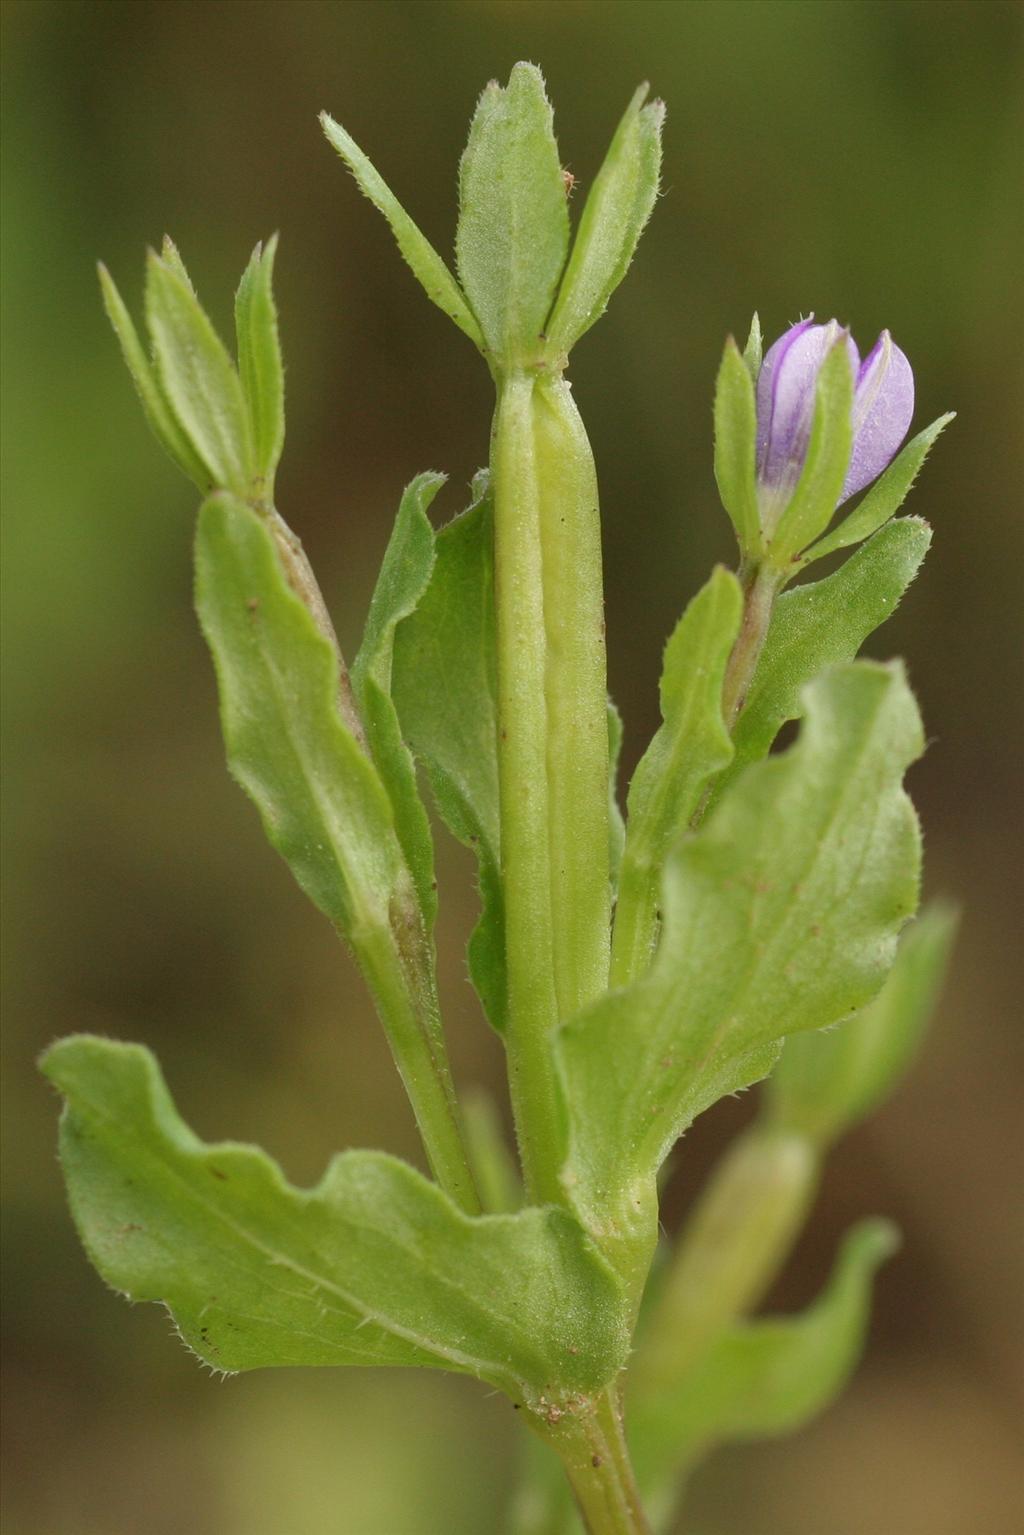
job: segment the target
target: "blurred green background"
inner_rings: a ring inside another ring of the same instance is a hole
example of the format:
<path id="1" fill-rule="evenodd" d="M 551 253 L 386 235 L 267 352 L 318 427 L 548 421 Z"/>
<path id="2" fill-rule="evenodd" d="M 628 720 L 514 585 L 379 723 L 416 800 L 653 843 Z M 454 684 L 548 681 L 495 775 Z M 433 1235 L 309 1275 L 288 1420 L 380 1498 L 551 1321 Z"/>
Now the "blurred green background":
<path id="1" fill-rule="evenodd" d="M 863 349 L 888 325 L 916 367 L 919 425 L 951 406 L 959 412 L 911 497 L 937 534 L 925 574 L 873 650 L 908 655 L 932 742 L 911 783 L 926 826 L 929 887 L 966 903 L 955 971 L 923 1061 L 891 1105 L 836 1153 L 813 1223 L 771 1304 L 795 1308 L 815 1292 L 843 1228 L 864 1212 L 891 1213 L 905 1230 L 904 1252 L 882 1273 L 868 1359 L 847 1396 L 799 1440 L 719 1454 L 695 1478 L 688 1530 L 708 1535 L 1010 1535 L 1021 1528 L 1018 1374 L 1021 1099 L 1019 848 L 1021 513 L 1019 230 L 1021 9 L 1012 3 L 671 3 L 396 0 L 381 3 L 8 0 L 4 7 L 4 349 L 6 828 L 6 1535 L 485 1535 L 499 1529 L 518 1449 L 506 1404 L 450 1377 L 279 1371 L 216 1382 L 177 1346 L 161 1311 L 115 1300 L 86 1265 L 67 1218 L 54 1157 L 55 1103 L 32 1061 L 54 1035 L 81 1028 L 146 1041 L 158 1051 L 183 1112 L 201 1134 L 260 1140 L 299 1183 L 314 1180 L 335 1147 L 371 1143 L 417 1158 L 409 1114 L 353 967 L 262 840 L 256 817 L 223 771 L 211 671 L 189 607 L 193 495 L 148 437 L 99 303 L 93 263 L 102 255 L 137 308 L 144 246 L 172 231 L 210 310 L 226 329 L 234 285 L 256 237 L 281 229 L 277 283 L 288 369 L 289 430 L 278 503 L 311 552 L 350 654 L 403 483 L 427 466 L 448 470 L 447 516 L 486 453 L 490 384 L 471 347 L 424 299 L 318 130 L 315 113 L 326 106 L 366 148 L 440 249 L 451 247 L 456 163 L 478 89 L 523 56 L 545 68 L 578 210 L 621 109 L 640 78 L 669 102 L 663 196 L 628 281 L 574 360 L 575 389 L 595 446 L 604 502 L 612 688 L 625 714 L 630 765 L 654 726 L 660 646 L 711 561 L 733 557 L 711 476 L 710 389 L 726 332 L 744 333 L 755 305 L 770 337 L 807 310 L 851 321 Z M 442 837 L 442 980 L 458 1079 L 500 1082 L 500 1059 L 465 980 L 461 945 L 473 918 L 468 861 Z M 675 1222 L 722 1144 L 753 1110 L 752 1095 L 711 1112 L 686 1138 L 667 1204 Z"/>

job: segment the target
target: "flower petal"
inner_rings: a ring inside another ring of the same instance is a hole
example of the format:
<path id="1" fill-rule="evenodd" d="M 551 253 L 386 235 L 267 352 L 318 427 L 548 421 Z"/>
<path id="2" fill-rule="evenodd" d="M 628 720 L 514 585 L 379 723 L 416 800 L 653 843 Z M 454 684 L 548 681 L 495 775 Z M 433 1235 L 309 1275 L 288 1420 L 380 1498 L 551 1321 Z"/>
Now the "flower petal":
<path id="1" fill-rule="evenodd" d="M 912 368 L 904 353 L 892 341 L 888 331 L 884 329 L 872 350 L 859 369 L 853 409 L 854 439 L 850 466 L 845 480 L 840 504 L 875 479 L 889 464 L 907 433 L 914 411 L 914 382 Z"/>
<path id="2" fill-rule="evenodd" d="M 826 325 L 815 325 L 812 317 L 791 328 L 768 350 L 758 380 L 757 405 L 758 427 L 758 480 L 768 490 L 790 490 L 795 486 L 805 459 L 813 417 L 817 377 L 827 352 L 843 332 L 837 321 L 832 320 Z M 855 344 L 847 332 L 846 338 L 852 370 L 857 378 L 860 358 Z"/>

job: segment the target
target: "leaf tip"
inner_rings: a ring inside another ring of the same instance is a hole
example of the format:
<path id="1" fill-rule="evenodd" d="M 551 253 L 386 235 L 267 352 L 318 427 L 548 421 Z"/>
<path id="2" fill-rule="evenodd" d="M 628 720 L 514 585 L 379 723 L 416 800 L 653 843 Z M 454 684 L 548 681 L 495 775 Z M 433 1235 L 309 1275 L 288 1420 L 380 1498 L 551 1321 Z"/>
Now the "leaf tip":
<path id="1" fill-rule="evenodd" d="M 115 283 L 106 265 L 102 260 L 98 260 L 96 264 L 97 273 L 104 305 L 111 320 L 115 320 L 115 311 L 119 311 L 124 309 L 123 303 Z"/>
<path id="2" fill-rule="evenodd" d="M 641 117 L 647 117 L 659 133 L 667 116 L 667 105 L 662 98 L 656 97 L 642 108 Z"/>
<path id="3" fill-rule="evenodd" d="M 47 1046 L 37 1058 L 37 1069 L 59 1091 L 67 1097 L 69 1077 L 76 1062 L 82 1058 L 83 1053 L 95 1047 L 115 1046 L 115 1042 L 104 1039 L 100 1036 L 79 1032 L 59 1038 Z"/>
<path id="4" fill-rule="evenodd" d="M 897 1253 L 902 1246 L 902 1234 L 895 1222 L 886 1217 L 872 1217 L 858 1224 L 850 1234 L 847 1240 L 849 1246 L 866 1268 L 875 1269 Z"/>

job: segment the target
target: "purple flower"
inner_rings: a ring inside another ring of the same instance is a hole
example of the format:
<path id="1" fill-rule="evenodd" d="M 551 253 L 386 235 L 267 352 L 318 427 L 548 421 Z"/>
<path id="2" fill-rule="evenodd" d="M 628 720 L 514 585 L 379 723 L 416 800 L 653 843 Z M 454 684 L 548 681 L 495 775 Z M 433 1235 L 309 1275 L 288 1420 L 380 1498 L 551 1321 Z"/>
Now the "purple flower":
<path id="1" fill-rule="evenodd" d="M 873 481 L 892 460 L 910 425 L 914 406 L 913 372 L 905 355 L 892 341 L 888 331 L 883 331 L 863 363 L 852 337 L 833 319 L 826 325 L 814 324 L 813 316 L 791 327 L 766 353 L 757 383 L 757 472 L 762 519 L 769 532 L 792 495 L 805 461 L 812 422 L 818 373 L 831 348 L 843 337 L 855 385 L 852 417 L 853 439 L 851 459 L 838 505 Z"/>

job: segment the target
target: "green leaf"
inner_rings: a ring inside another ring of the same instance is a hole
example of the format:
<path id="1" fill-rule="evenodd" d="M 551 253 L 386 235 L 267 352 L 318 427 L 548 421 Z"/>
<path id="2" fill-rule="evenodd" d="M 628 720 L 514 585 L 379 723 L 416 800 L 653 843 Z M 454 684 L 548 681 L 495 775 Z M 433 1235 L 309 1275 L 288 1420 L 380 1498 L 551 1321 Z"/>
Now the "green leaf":
<path id="1" fill-rule="evenodd" d="M 901 669 L 862 662 L 831 670 L 807 689 L 805 726 L 791 751 L 750 768 L 695 834 L 676 846 L 665 865 L 663 936 L 650 974 L 583 1011 L 560 1033 L 561 1059 L 574 1119 L 566 1185 L 594 1233 L 611 1248 L 626 1234 L 631 1264 L 640 1248 L 632 1208 L 650 1214 L 654 1175 L 679 1134 L 708 1104 L 767 1073 L 783 1036 L 839 1021 L 877 993 L 893 960 L 898 931 L 916 907 L 920 840 L 915 813 L 900 784 L 905 767 L 923 750 L 920 718 Z"/>
<path id="2" fill-rule="evenodd" d="M 721 500 L 734 526 L 741 551 L 745 556 L 756 557 L 762 549 L 762 533 L 755 477 L 757 424 L 754 385 L 749 368 L 731 336 L 727 341 L 717 379 L 714 411 L 715 433 L 714 470 Z"/>
<path id="3" fill-rule="evenodd" d="M 195 288 L 176 245 L 169 235 L 165 234 L 161 246 L 161 257 L 165 264 L 175 272 L 195 297 Z"/>
<path id="4" fill-rule="evenodd" d="M 607 711 L 609 754 L 609 868 L 613 891 L 617 885 L 625 841 L 625 821 L 619 803 L 617 784 L 623 734 L 623 724 L 621 715 L 613 701 L 609 696 Z"/>
<path id="5" fill-rule="evenodd" d="M 740 624 L 743 602 L 738 580 L 719 566 L 701 591 L 692 599 L 666 647 L 660 694 L 663 722 L 637 767 L 629 789 L 628 818 L 613 949 L 613 984 L 623 984 L 647 967 L 654 938 L 662 868 L 672 844 L 686 832 L 708 782 L 732 760 L 732 743 L 721 712 L 724 673 Z"/>
<path id="6" fill-rule="evenodd" d="M 748 337 L 743 354 L 743 359 L 748 369 L 755 388 L 762 364 L 763 356 L 763 343 L 762 332 L 758 313 L 754 311 Z"/>
<path id="7" fill-rule="evenodd" d="M 788 1039 L 780 1062 L 767 1085 L 767 1111 L 772 1124 L 801 1133 L 819 1146 L 826 1145 L 873 1111 L 891 1093 L 912 1062 L 938 997 L 948 964 L 957 922 L 955 910 L 933 905 L 905 932 L 893 967 L 882 990 L 863 1012 L 832 1030 L 814 1032 Z"/>
<path id="8" fill-rule="evenodd" d="M 277 238 L 274 234 L 264 248 L 257 244 L 236 293 L 235 316 L 240 378 L 250 423 L 260 498 L 272 504 L 274 475 L 283 449 L 285 424 L 284 409 L 284 375 L 272 281 Z"/>
<path id="9" fill-rule="evenodd" d="M 715 784 L 714 796 L 717 800 L 745 766 L 765 756 L 783 723 L 800 717 L 804 687 L 827 666 L 852 660 L 867 637 L 891 616 L 921 565 L 931 541 L 931 529 L 919 519 L 904 518 L 887 525 L 831 575 L 818 582 L 801 585 L 784 593 L 775 603 L 768 635 L 733 733 L 735 754 L 732 764 Z"/>
<path id="10" fill-rule="evenodd" d="M 156 369 L 164 395 L 189 442 L 208 470 L 208 480 L 219 488 L 248 496 L 255 471 L 248 414 L 239 378 L 232 361 L 176 263 L 169 264 L 151 251 L 147 261 L 146 317 L 155 352 Z"/>
<path id="11" fill-rule="evenodd" d="M 637 89 L 617 129 L 605 159 L 589 193 L 563 281 L 546 331 L 553 350 L 566 354 L 603 313 L 614 290 L 625 275 L 657 197 L 661 160 L 661 131 L 665 114 L 664 103 L 657 101 L 644 105 L 649 87 L 645 83 Z"/>
<path id="12" fill-rule="evenodd" d="M 806 1312 L 797 1316 L 764 1319 L 735 1325 L 724 1332 L 686 1377 L 656 1399 L 637 1404 L 631 1420 L 631 1440 L 642 1487 L 656 1488 L 719 1441 L 780 1436 L 801 1427 L 828 1406 L 844 1387 L 862 1354 L 870 1317 L 871 1284 L 875 1271 L 898 1247 L 898 1234 L 889 1221 L 875 1219 L 862 1222 L 847 1235 L 825 1290 Z"/>
<path id="13" fill-rule="evenodd" d="M 200 621 L 213 654 L 220 690 L 222 722 L 230 770 L 258 806 L 269 841 L 284 855 L 301 887 L 350 943 L 372 993 L 417 1120 L 432 1167 L 443 1186 L 468 1210 L 477 1204 L 462 1143 L 437 1001 L 432 948 L 420 914 L 413 882 L 397 836 L 392 803 L 366 747 L 340 656 L 313 609 L 321 600 L 291 541 L 268 519 L 224 493 L 208 500 L 201 509 L 196 550 L 196 596 Z"/>
<path id="14" fill-rule="evenodd" d="M 567 200 L 549 104 L 539 69 L 521 62 L 513 68 L 507 88 L 491 82 L 480 97 L 460 166 L 460 209 L 456 245 L 459 275 L 490 352 L 505 367 L 530 362 L 537 356 L 565 262 L 569 239 Z"/>
<path id="15" fill-rule="evenodd" d="M 107 1282 L 133 1299 L 164 1302 L 184 1342 L 213 1367 L 233 1371 L 273 1365 L 428 1365 L 479 1376 L 531 1406 L 598 1388 L 618 1371 L 626 1348 L 617 1286 L 572 1219 L 554 1208 L 472 1220 L 412 1168 L 382 1153 L 358 1151 L 336 1156 L 316 1188 L 294 1189 L 263 1151 L 233 1142 L 206 1146 L 180 1120 L 152 1055 L 141 1047 L 76 1035 L 50 1048 L 41 1067 L 69 1101 L 61 1125 L 61 1157 L 74 1217 L 90 1258 Z"/>
<path id="16" fill-rule="evenodd" d="M 374 760 L 392 803 L 397 834 L 416 887 L 419 902 L 428 930 L 435 918 L 437 903 L 432 841 L 428 817 L 417 788 L 414 761 L 403 737 L 392 689 L 395 636 L 399 624 L 415 611 L 429 584 L 434 561 L 435 535 L 426 511 L 446 478 L 442 474 L 428 472 L 417 476 L 404 493 L 372 600 L 362 645 L 352 668 L 352 681 Z"/>
<path id="17" fill-rule="evenodd" d="M 219 493 L 201 508 L 196 545 L 196 600 L 200 621 L 214 658 L 219 685 L 223 729 L 231 772 L 257 805 L 269 840 L 289 863 L 301 887 L 343 934 L 387 924 L 389 901 L 401 879 L 402 861 L 388 798 L 370 758 L 343 722 L 339 707 L 339 657 L 286 577 L 270 529 L 260 516 L 230 496 Z"/>
<path id="18" fill-rule="evenodd" d="M 475 479 L 471 507 L 436 535 L 436 560 L 429 583 L 414 613 L 400 622 L 395 635 L 391 690 L 405 739 L 426 771 L 441 818 L 459 840 L 472 848 L 478 860 L 482 912 L 469 944 L 470 975 L 492 1025 L 502 1031 L 507 1007 L 504 936 L 504 909 L 500 873 L 500 853 L 492 510 L 485 473 Z"/>
<path id="19" fill-rule="evenodd" d="M 786 570 L 792 559 L 829 524 L 840 498 L 852 451 L 852 415 L 854 380 L 845 335 L 841 335 L 826 356 L 818 375 L 814 415 L 804 466 L 792 497 L 782 513 L 770 541 L 771 559 L 779 569 Z"/>
<path id="20" fill-rule="evenodd" d="M 406 212 L 370 161 L 346 131 L 325 112 L 320 114 L 321 125 L 328 140 L 347 165 L 362 192 L 386 219 L 392 230 L 401 254 L 430 299 L 447 314 L 482 352 L 485 348 L 480 328 L 457 282 L 444 261 Z"/>
<path id="21" fill-rule="evenodd" d="M 193 481 L 204 494 L 212 487 L 213 477 L 173 414 L 124 303 L 106 267 L 100 262 L 98 269 L 105 310 L 120 344 L 123 357 L 134 382 L 147 422 L 160 444 L 187 477 Z"/>
<path id="22" fill-rule="evenodd" d="M 955 411 L 942 416 L 912 439 L 869 490 L 852 513 L 831 532 L 814 544 L 804 554 L 801 563 L 806 564 L 867 538 L 890 519 L 902 504 L 910 490 L 933 444 L 947 424 L 955 418 Z"/>

